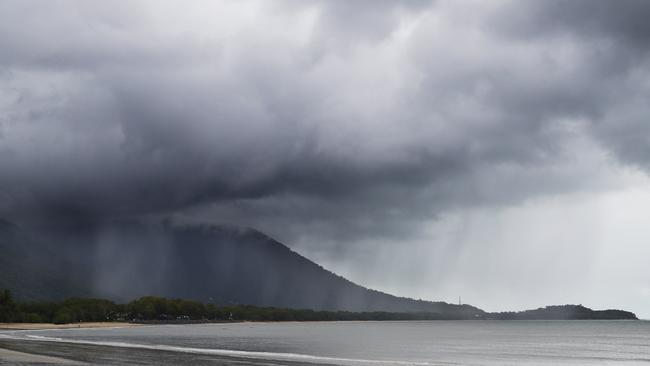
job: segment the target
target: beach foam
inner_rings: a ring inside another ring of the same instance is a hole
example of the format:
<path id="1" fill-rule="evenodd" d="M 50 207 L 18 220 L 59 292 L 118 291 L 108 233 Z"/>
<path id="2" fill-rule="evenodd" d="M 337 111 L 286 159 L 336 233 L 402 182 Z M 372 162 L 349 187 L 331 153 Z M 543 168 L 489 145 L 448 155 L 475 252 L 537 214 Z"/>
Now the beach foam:
<path id="1" fill-rule="evenodd" d="M 4 335 L 11 338 L 16 339 L 52 342 L 113 347 L 166 351 L 208 355 L 242 358 L 275 360 L 278 361 L 287 361 L 328 364 L 361 365 L 397 365 L 430 366 L 435 364 L 424 362 L 389 361 L 345 358 L 328 357 L 291 353 L 264 352 L 198 348 L 163 345 L 152 345 L 121 342 L 78 340 L 74 340 L 57 337 L 51 337 L 35 335 L 26 335 L 23 337 L 19 337 Z"/>

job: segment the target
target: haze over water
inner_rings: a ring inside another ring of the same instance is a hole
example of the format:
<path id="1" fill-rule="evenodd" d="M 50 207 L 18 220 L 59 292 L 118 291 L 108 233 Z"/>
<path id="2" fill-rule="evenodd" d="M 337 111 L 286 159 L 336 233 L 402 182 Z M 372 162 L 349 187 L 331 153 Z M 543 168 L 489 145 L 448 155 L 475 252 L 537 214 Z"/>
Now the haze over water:
<path id="1" fill-rule="evenodd" d="M 306 363 L 352 365 L 402 365 L 407 364 L 438 365 L 451 364 L 474 365 L 502 365 L 506 364 L 545 365 L 569 364 L 574 365 L 601 364 L 615 364 L 620 365 L 650 363 L 650 321 L 414 321 L 410 322 L 318 322 L 296 323 L 252 323 L 146 326 L 133 328 L 95 329 L 77 329 L 10 333 L 15 337 L 54 341 L 49 343 L 41 343 L 45 348 L 70 341 L 112 348 L 111 362 L 117 363 L 142 352 L 139 361 L 145 364 L 164 364 L 168 358 L 162 358 L 151 350 L 170 351 L 177 354 L 171 363 L 193 365 L 200 359 L 206 362 L 230 357 L 243 358 L 254 364 L 265 362 L 276 364 Z M 88 357 L 100 353 L 95 350 L 81 356 Z M 107 347 L 117 345 L 129 348 L 125 354 L 124 348 Z M 77 358 L 81 351 L 75 349 Z"/>

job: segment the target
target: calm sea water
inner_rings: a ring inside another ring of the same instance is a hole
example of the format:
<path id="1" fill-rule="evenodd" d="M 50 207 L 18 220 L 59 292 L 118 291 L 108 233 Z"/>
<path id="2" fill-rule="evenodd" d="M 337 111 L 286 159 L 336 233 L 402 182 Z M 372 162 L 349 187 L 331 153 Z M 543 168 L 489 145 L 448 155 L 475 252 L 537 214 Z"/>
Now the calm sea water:
<path id="1" fill-rule="evenodd" d="M 150 326 L 115 329 L 82 329 L 22 332 L 14 335 L 31 339 L 72 342 L 110 347 L 130 347 L 134 350 L 163 350 L 196 355 L 232 356 L 255 360 L 294 361 L 298 363 L 310 363 L 353 365 L 393 365 L 416 364 L 429 365 L 452 364 L 472 365 L 537 364 L 650 364 L 650 322 L 646 321 L 424 321 L 420 322 L 320 322 L 298 323 L 246 323 Z"/>

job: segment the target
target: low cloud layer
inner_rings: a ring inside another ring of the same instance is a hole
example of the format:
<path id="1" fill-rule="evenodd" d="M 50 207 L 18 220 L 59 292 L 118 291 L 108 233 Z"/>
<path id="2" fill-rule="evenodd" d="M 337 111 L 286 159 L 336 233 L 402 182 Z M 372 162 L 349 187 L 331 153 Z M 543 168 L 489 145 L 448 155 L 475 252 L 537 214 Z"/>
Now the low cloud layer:
<path id="1" fill-rule="evenodd" d="M 623 171 L 650 169 L 649 114 L 650 83 L 648 5 L 647 1 L 515 1 L 353 2 L 171 2 L 141 1 L 128 3 L 5 1 L 0 6 L 0 216 L 23 222 L 61 220 L 172 216 L 182 219 L 229 222 L 257 227 L 292 243 L 309 239 L 314 252 L 380 238 L 391 243 L 424 236 L 431 221 L 452 211 L 516 206 L 538 197 L 616 189 L 625 180 Z"/>

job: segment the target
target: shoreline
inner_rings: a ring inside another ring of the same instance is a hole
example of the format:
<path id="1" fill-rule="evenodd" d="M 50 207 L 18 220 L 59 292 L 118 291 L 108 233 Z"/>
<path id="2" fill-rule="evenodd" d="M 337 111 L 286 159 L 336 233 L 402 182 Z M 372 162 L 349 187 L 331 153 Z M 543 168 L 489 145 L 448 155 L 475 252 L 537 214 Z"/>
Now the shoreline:
<path id="1" fill-rule="evenodd" d="M 56 324 L 52 323 L 0 323 L 0 330 L 45 330 L 68 329 L 78 329 L 101 328 L 120 328 L 135 327 L 145 325 L 139 323 L 117 322 L 83 322 L 79 323 Z"/>
<path id="2" fill-rule="evenodd" d="M 554 322 L 559 321 L 564 322 L 568 321 L 572 322 L 597 321 L 650 321 L 650 319 L 448 319 L 430 320 L 425 320 L 303 320 L 291 320 L 287 321 L 267 320 L 207 321 L 184 321 L 180 322 L 174 321 L 152 321 L 130 322 L 89 322 L 58 324 L 50 323 L 0 323 L 0 331 L 15 331 L 75 329 L 116 328 L 125 328 L 162 325 L 191 325 L 214 324 L 263 323 L 319 323 L 323 322 L 330 323 L 345 322 L 343 323 L 368 322 L 452 322 L 456 321 L 467 322 L 498 322 L 502 321 L 509 322 Z"/>
<path id="3" fill-rule="evenodd" d="M 105 345 L 84 343 L 58 342 L 35 340 L 0 338 L 0 365 L 11 365 L 34 366 L 42 364 L 71 366 L 82 365 L 123 365 L 128 364 L 151 365 L 193 365 L 197 364 L 206 365 L 229 366 L 255 365 L 264 366 L 303 366 L 307 364 L 313 366 L 330 366 L 337 363 L 307 362 L 299 360 L 290 360 L 239 356 L 237 355 L 196 353 L 192 352 L 183 352 L 171 349 L 152 349 L 114 345 Z"/>
<path id="4" fill-rule="evenodd" d="M 52 336 L 36 331 L 12 331 L 0 332 L 0 366 L 11 365 L 32 366 L 45 364 L 60 365 L 116 365 L 133 364 L 162 366 L 203 365 L 255 365 L 259 366 L 316 365 L 357 365 L 378 364 L 395 365 L 414 364 L 405 359 L 396 364 L 382 358 L 374 359 L 372 355 L 320 355 L 312 350 L 304 353 L 282 348 L 261 348 L 256 346 L 245 350 L 237 350 L 225 344 L 202 346 L 198 344 L 161 342 L 155 338 L 161 335 L 169 336 L 177 333 L 172 328 L 162 328 L 162 333 L 158 333 L 157 327 L 151 327 L 151 342 L 140 342 L 125 336 L 112 339 L 104 339 L 100 336 L 93 338 L 94 331 L 83 332 L 91 337 L 77 336 L 85 339 Z M 635 336 L 640 329 L 648 329 L 642 324 L 635 326 L 625 326 L 629 331 L 620 333 Z M 460 329 L 465 332 L 469 329 L 485 329 L 480 325 L 467 328 L 463 325 Z M 611 356 L 611 360 L 632 360 L 615 354 Z M 146 329 L 131 328 L 119 333 L 139 332 Z M 649 360 L 645 355 L 636 355 L 634 361 Z M 532 330 L 521 334 L 538 334 L 534 324 Z M 555 337 L 556 332 L 545 331 L 547 336 Z M 519 348 L 518 337 L 514 337 L 514 346 Z M 611 329 L 606 325 L 599 325 L 596 329 Z M 506 334 L 521 327 L 507 328 Z M 104 328 L 115 323 L 100 323 Z M 216 335 L 221 334 L 219 329 L 216 333 L 210 332 L 206 333 Z M 593 337 L 599 337 L 600 332 L 594 332 Z M 535 357 L 548 355 L 534 353 Z M 584 358 L 591 360 L 599 355 Z M 572 338 L 568 336 L 566 340 L 570 343 Z M 592 329 L 593 325 L 588 325 L 586 329 Z M 574 324 L 579 321 L 566 321 Z M 569 360 L 576 355 L 565 358 Z M 500 321 L 505 324 L 511 321 Z M 182 331 L 178 334 L 188 334 Z M 571 324 L 569 329 L 574 329 Z M 538 329 L 544 330 L 545 326 Z M 48 359 L 42 357 L 53 357 Z"/>

